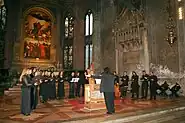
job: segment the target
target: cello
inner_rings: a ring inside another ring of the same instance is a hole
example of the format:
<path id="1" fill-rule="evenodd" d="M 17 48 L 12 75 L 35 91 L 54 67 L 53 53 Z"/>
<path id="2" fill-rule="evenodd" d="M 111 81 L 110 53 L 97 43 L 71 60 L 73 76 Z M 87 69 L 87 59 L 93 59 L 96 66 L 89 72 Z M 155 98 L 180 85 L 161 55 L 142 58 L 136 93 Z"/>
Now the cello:
<path id="1" fill-rule="evenodd" d="M 115 92 L 115 97 L 118 98 L 122 95 L 121 94 L 119 87 L 119 84 L 117 82 L 114 86 Z"/>

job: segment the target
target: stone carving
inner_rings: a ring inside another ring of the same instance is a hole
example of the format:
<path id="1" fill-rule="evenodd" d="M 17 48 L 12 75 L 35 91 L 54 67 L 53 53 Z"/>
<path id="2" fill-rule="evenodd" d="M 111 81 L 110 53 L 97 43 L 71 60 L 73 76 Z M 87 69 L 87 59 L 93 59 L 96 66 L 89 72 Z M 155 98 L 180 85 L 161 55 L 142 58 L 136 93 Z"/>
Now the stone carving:
<path id="1" fill-rule="evenodd" d="M 142 44 L 140 32 L 140 25 L 142 18 L 140 16 L 142 15 L 138 13 L 140 12 L 134 12 L 127 10 L 123 13 L 122 17 L 117 20 L 117 26 L 116 24 L 117 29 L 116 36 L 117 41 L 122 47 L 124 52 L 136 51 L 140 51 L 138 50 L 142 49 Z"/>
<path id="2" fill-rule="evenodd" d="M 119 42 L 119 43 L 122 47 L 124 52 L 137 51 L 138 51 L 142 48 L 141 43 L 141 41 L 137 40 L 133 40 L 129 41 Z"/>
<path id="3" fill-rule="evenodd" d="M 164 65 L 150 63 L 150 71 L 152 71 L 160 78 L 182 78 L 180 79 L 185 78 L 185 71 L 181 73 L 176 73 L 171 71 L 167 66 L 162 66 Z M 143 64 L 137 64 L 136 67 L 136 71 L 140 76 L 142 71 L 143 70 L 145 69 Z"/>
<path id="4" fill-rule="evenodd" d="M 173 72 L 166 66 L 158 65 L 151 63 L 150 66 L 150 70 L 155 72 L 155 73 L 158 77 L 161 80 L 158 82 L 167 81 L 169 85 L 170 84 L 175 84 L 177 81 L 180 85 L 182 90 L 182 94 L 185 95 L 185 82 L 184 84 L 185 78 L 185 71 L 181 73 L 177 73 Z M 143 64 L 139 64 L 135 67 L 137 68 L 136 71 L 138 75 L 141 75 L 142 74 L 142 70 L 144 70 L 144 66 Z"/>

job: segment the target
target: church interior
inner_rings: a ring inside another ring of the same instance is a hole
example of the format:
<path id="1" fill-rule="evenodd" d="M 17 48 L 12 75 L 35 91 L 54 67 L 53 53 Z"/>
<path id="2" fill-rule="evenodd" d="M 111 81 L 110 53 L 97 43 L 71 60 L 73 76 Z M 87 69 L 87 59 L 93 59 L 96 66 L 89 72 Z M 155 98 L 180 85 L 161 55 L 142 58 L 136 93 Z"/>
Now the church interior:
<path id="1" fill-rule="evenodd" d="M 172 85 L 178 82 L 181 87 L 181 95 L 184 96 L 185 92 L 185 41 L 185 16 L 184 12 L 185 0 L 93 0 L 0 0 L 0 94 L 3 98 L 0 101 L 0 112 L 6 112 L 0 118 L 0 122 L 17 120 L 21 122 L 26 122 L 28 121 L 38 123 L 49 121 L 64 121 L 72 119 L 77 119 L 83 117 L 84 119 L 104 116 L 104 110 L 93 111 L 90 113 L 80 109 L 84 106 L 83 99 L 53 101 L 43 105 L 39 105 L 35 112 L 29 117 L 24 117 L 19 114 L 19 110 L 21 90 L 21 85 L 19 81 L 20 74 L 24 68 L 38 68 L 44 70 L 49 69 L 53 69 L 57 71 L 83 71 L 90 69 L 96 73 L 101 73 L 105 67 L 109 67 L 111 71 L 115 71 L 118 75 L 122 76 L 125 70 L 130 76 L 134 70 L 140 76 L 144 70 L 148 73 L 153 71 L 161 83 L 165 81 Z M 134 102 L 133 104 L 132 100 L 127 100 L 123 103 L 115 99 L 116 111 L 120 112 L 131 112 L 143 109 L 149 109 L 155 107 L 162 107 L 184 103 L 184 98 L 173 101 L 163 100 L 154 103 L 149 101 Z M 69 87 L 65 84 L 66 94 Z M 99 122 L 105 121 L 99 118 Z M 8 113 L 11 109 L 12 113 Z"/>

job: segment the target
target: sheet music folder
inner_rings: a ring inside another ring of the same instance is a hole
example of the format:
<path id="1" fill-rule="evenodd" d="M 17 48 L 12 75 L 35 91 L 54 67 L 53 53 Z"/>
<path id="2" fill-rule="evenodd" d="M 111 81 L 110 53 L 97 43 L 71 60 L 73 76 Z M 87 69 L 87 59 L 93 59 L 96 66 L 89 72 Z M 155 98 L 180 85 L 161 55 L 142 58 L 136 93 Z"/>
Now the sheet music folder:
<path id="1" fill-rule="evenodd" d="M 72 78 L 72 80 L 70 82 L 74 83 L 79 81 L 79 78 Z"/>

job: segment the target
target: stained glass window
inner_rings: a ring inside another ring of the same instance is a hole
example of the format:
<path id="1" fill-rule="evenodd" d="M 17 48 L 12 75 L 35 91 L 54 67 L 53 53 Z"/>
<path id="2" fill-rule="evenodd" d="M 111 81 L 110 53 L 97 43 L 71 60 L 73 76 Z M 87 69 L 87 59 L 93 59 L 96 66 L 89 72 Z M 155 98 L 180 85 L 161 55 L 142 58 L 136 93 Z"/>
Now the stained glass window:
<path id="1" fill-rule="evenodd" d="M 69 13 L 68 15 L 65 19 L 65 38 L 73 38 L 74 34 L 74 19 Z"/>
<path id="2" fill-rule="evenodd" d="M 2 4 L 2 6 L 0 6 L 0 68 L 3 68 L 4 62 L 4 53 L 5 39 L 6 25 L 7 14 L 7 10 L 5 6 Z"/>
<path id="3" fill-rule="evenodd" d="M 6 16 L 7 12 L 7 11 L 5 6 L 1 6 L 0 11 L 0 29 L 3 33 L 5 30 L 6 22 L 6 18 L 7 14 Z M 1 34 L 2 34 L 2 33 L 1 32 Z"/>
<path id="4" fill-rule="evenodd" d="M 93 15 L 91 11 L 89 10 L 87 14 L 85 16 L 85 69 L 90 68 L 91 64 L 92 64 L 93 50 L 92 40 L 93 28 Z"/>
<path id="5" fill-rule="evenodd" d="M 73 47 L 74 31 L 74 20 L 73 16 L 72 16 L 69 14 L 68 14 L 65 19 L 65 36 L 64 34 L 65 38 L 64 41 L 63 45 L 64 44 L 63 50 L 64 56 L 63 54 L 64 58 L 63 56 L 64 60 L 63 58 L 64 65 L 64 69 L 73 69 Z"/>

